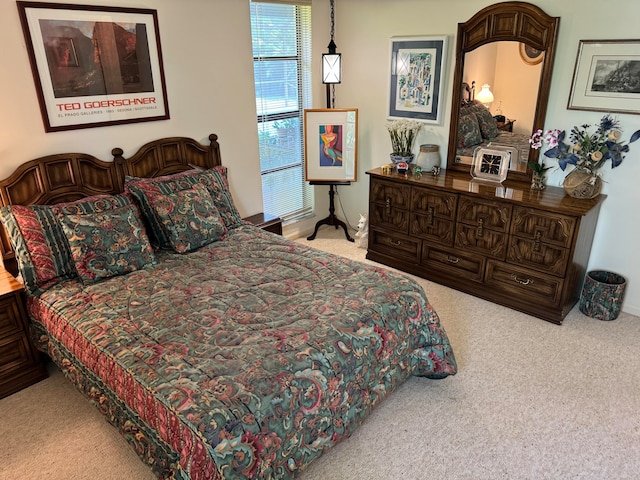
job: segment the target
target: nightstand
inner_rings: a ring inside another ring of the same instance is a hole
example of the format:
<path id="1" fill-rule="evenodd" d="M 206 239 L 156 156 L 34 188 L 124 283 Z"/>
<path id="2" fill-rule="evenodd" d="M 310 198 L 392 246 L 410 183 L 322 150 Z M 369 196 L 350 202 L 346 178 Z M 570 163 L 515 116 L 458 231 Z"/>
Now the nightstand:
<path id="1" fill-rule="evenodd" d="M 516 120 L 514 119 L 506 119 L 506 121 L 504 122 L 497 122 L 497 128 L 500 130 L 509 132 L 513 132 L 513 125 Z"/>
<path id="2" fill-rule="evenodd" d="M 27 317 L 23 301 L 23 286 L 7 271 L 0 267 L 0 398 L 5 397 L 39 381 L 47 377 L 47 372 L 29 338 Z"/>
<path id="3" fill-rule="evenodd" d="M 278 217 L 268 214 L 263 213 L 259 213 L 252 216 L 242 219 L 248 222 L 267 231 L 280 235 L 282 235 L 282 219 Z"/>

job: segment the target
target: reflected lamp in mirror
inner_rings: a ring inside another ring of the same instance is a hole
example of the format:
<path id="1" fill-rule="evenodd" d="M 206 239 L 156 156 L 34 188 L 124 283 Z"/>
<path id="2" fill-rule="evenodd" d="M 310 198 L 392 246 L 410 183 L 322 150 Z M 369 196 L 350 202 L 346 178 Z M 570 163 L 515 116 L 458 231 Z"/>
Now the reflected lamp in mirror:
<path id="1" fill-rule="evenodd" d="M 330 53 L 322 54 L 322 82 L 325 84 L 341 84 L 341 54 L 336 52 L 336 45 L 332 39 L 328 47 Z"/>
<path id="2" fill-rule="evenodd" d="M 484 104 L 489 109 L 491 104 L 494 100 L 494 96 L 490 89 L 490 84 L 483 84 L 480 91 L 476 94 L 475 99 Z"/>

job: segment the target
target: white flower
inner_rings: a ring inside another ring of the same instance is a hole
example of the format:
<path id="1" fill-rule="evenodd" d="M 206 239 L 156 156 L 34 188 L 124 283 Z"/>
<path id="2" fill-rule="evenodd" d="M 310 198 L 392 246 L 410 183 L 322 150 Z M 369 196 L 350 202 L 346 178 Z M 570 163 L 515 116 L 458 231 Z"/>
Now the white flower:
<path id="1" fill-rule="evenodd" d="M 387 129 L 389 132 L 392 145 L 393 154 L 407 156 L 412 153 L 413 144 L 418 132 L 422 127 L 422 123 L 418 121 L 406 119 L 401 120 L 394 120 L 387 123 Z"/>

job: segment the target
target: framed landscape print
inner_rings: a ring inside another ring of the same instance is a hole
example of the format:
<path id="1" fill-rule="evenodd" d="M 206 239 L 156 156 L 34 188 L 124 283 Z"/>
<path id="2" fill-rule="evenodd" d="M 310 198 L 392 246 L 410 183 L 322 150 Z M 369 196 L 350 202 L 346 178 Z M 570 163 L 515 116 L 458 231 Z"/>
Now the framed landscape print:
<path id="1" fill-rule="evenodd" d="M 568 109 L 636 114 L 640 114 L 640 40 L 580 40 L 579 45 L 573 79 L 568 104 Z"/>
<path id="2" fill-rule="evenodd" d="M 356 181 L 357 167 L 357 147 L 358 109 L 306 109 L 304 113 L 305 180 L 310 182 L 321 181 L 334 181 L 338 182 L 351 181 Z"/>
<path id="3" fill-rule="evenodd" d="M 126 123 L 169 119 L 169 114 L 156 10 L 33 2 L 17 2 L 44 125 L 47 132 L 94 127 Z"/>
<path id="4" fill-rule="evenodd" d="M 391 51 L 390 80 L 388 104 L 388 118 L 409 118 L 430 123 L 441 123 L 444 102 L 443 93 L 447 39 L 446 35 L 436 37 L 391 37 Z"/>

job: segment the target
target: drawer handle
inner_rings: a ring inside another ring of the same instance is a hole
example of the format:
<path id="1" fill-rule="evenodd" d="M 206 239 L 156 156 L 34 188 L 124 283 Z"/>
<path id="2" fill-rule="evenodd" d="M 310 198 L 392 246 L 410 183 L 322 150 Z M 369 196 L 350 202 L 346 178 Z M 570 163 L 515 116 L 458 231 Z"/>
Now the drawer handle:
<path id="1" fill-rule="evenodd" d="M 512 274 L 512 278 L 518 283 L 522 285 L 530 285 L 534 283 L 534 280 L 528 278 L 525 280 L 519 279 L 516 274 Z"/>
<path id="2" fill-rule="evenodd" d="M 427 211 L 427 221 L 428 225 L 433 226 L 433 221 L 434 211 L 433 207 L 430 206 Z"/>
<path id="3" fill-rule="evenodd" d="M 478 227 L 476 233 L 476 238 L 482 238 L 483 235 L 484 221 L 483 219 L 479 219 L 478 222 Z"/>
<path id="4" fill-rule="evenodd" d="M 541 236 L 541 232 L 539 231 L 538 230 L 535 234 L 534 241 L 534 250 L 535 252 L 539 252 L 540 251 L 541 239 L 540 241 Z"/>
<path id="5" fill-rule="evenodd" d="M 399 246 L 403 244 L 402 243 L 401 241 L 394 241 L 390 239 L 389 238 L 388 243 L 395 246 Z"/>
<path id="6" fill-rule="evenodd" d="M 450 256 L 450 254 L 447 258 L 447 261 L 450 263 L 455 264 L 459 263 L 460 259 L 458 257 Z"/>
<path id="7" fill-rule="evenodd" d="M 387 198 L 385 203 L 385 207 L 388 214 L 390 214 L 391 210 L 391 199 L 389 198 Z"/>

